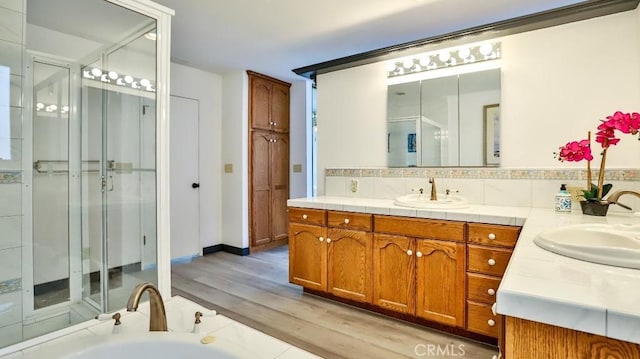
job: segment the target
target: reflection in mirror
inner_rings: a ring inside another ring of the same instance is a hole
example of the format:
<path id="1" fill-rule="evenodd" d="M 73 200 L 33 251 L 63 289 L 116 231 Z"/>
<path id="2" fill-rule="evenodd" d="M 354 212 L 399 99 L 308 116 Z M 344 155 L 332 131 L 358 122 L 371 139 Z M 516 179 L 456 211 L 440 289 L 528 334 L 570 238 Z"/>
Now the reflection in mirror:
<path id="1" fill-rule="evenodd" d="M 499 166 L 499 106 L 501 94 L 501 76 L 500 68 L 452 75 L 449 71 L 446 76 L 434 77 L 417 81 L 388 85 L 388 136 L 387 140 L 388 166 L 398 167 L 481 166 Z"/>

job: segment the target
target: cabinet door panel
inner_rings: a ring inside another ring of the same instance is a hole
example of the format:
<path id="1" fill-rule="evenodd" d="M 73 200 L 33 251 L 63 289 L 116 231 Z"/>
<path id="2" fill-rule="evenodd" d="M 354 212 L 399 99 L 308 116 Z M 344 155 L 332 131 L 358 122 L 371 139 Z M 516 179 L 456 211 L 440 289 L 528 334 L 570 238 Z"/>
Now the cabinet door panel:
<path id="1" fill-rule="evenodd" d="M 465 283 L 465 243 L 460 243 L 435 240 L 416 240 L 417 253 L 416 315 L 429 320 L 460 327 L 464 327 Z"/>
<path id="2" fill-rule="evenodd" d="M 380 234 L 375 233 L 374 237 L 373 276 L 373 304 L 402 313 L 415 314 L 415 241 L 409 237 Z"/>
<path id="3" fill-rule="evenodd" d="M 327 247 L 326 242 L 327 232 L 325 227 L 314 226 L 298 224 L 290 224 L 289 241 L 289 282 L 297 284 L 312 289 L 322 291 L 326 291 L 327 287 Z"/>
<path id="4" fill-rule="evenodd" d="M 372 293 L 372 280 L 371 276 L 372 260 L 372 242 L 371 233 L 359 231 L 336 229 L 328 229 L 328 236 L 330 242 L 328 245 L 328 288 L 329 292 L 337 296 L 361 302 L 371 303 Z"/>
<path id="5" fill-rule="evenodd" d="M 289 132 L 289 87 L 281 84 L 274 83 L 273 86 L 271 102 L 271 121 L 273 122 L 272 129 L 279 132 Z"/>
<path id="6" fill-rule="evenodd" d="M 270 173 L 269 166 L 271 141 L 268 133 L 260 131 L 253 131 L 251 134 L 251 147 L 252 151 L 251 156 L 251 210 L 250 214 L 251 228 L 251 245 L 254 246 L 266 244 L 272 240 L 272 229 L 270 211 L 272 204 L 270 186 Z"/>
<path id="7" fill-rule="evenodd" d="M 276 141 L 271 143 L 271 198 L 272 202 L 271 207 L 271 214 L 273 237 L 274 240 L 280 240 L 287 237 L 288 224 L 287 205 L 287 201 L 289 197 L 289 176 L 288 172 L 289 156 L 289 142 L 287 134 L 273 134 L 272 139 Z"/>
<path id="8" fill-rule="evenodd" d="M 272 86 L 270 82 L 262 78 L 250 76 L 250 110 L 250 115 L 251 121 L 250 125 L 252 129 L 257 129 L 270 130 L 270 104 L 272 93 Z"/>

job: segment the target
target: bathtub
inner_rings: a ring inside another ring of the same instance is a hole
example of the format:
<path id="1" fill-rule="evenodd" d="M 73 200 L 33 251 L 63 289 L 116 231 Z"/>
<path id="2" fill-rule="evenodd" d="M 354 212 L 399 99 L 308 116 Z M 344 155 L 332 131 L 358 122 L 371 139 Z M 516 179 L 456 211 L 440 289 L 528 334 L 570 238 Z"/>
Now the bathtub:
<path id="1" fill-rule="evenodd" d="M 201 334 L 163 332 L 144 332 L 146 333 L 123 334 L 115 334 L 80 338 L 72 342 L 46 345 L 46 343 L 24 354 L 21 358 L 26 359 L 58 358 L 71 359 L 141 359 L 164 358 L 215 358 L 226 359 L 241 357 L 228 349 L 216 344 L 215 340 L 209 344 L 202 344 L 201 340 L 205 335 Z"/>

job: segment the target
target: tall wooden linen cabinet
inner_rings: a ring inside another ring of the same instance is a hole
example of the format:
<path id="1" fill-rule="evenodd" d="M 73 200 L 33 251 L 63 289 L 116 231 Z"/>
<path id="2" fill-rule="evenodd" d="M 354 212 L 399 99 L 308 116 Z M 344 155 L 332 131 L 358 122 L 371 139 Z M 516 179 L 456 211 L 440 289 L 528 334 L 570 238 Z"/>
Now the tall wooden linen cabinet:
<path id="1" fill-rule="evenodd" d="M 251 71 L 247 71 L 249 82 L 249 124 L 250 130 L 249 157 L 249 191 L 250 251 L 257 251 L 285 244 L 288 240 L 288 228 L 287 201 L 289 193 L 289 91 L 291 84 Z"/>

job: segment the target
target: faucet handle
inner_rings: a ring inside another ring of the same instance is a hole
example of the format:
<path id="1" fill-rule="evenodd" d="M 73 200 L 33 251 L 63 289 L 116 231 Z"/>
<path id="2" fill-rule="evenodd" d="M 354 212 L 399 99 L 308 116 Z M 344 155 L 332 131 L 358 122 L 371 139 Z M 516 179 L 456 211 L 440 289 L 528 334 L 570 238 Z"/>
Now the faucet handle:
<path id="1" fill-rule="evenodd" d="M 411 189 L 412 192 L 416 192 L 416 191 L 420 193 L 420 194 L 424 194 L 424 188 L 415 188 Z"/>
<path id="2" fill-rule="evenodd" d="M 195 314 L 195 324 L 199 324 L 201 323 L 201 319 L 200 319 L 203 315 L 204 314 L 199 311 L 196 311 Z"/>
<path id="3" fill-rule="evenodd" d="M 453 193 L 459 193 L 459 190 L 455 189 L 446 189 L 445 192 L 446 195 L 449 195 Z"/>

